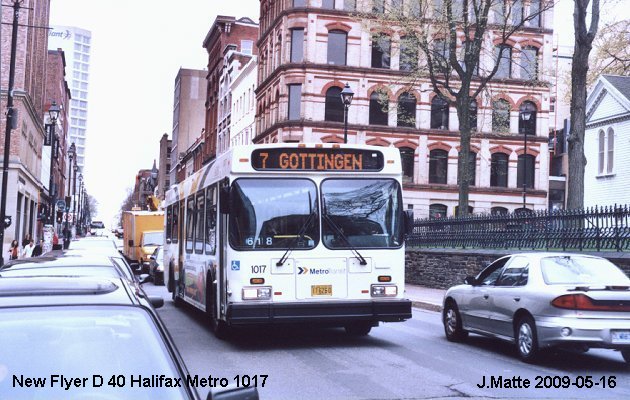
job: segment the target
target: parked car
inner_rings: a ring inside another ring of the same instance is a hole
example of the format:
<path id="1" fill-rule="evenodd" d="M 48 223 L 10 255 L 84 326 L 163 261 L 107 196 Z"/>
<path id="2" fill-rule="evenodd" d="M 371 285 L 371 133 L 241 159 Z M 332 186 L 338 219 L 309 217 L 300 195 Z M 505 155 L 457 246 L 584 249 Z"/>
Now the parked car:
<path id="1" fill-rule="evenodd" d="M 469 332 L 490 336 L 514 343 L 519 357 L 526 362 L 534 361 L 542 349 L 550 347 L 606 348 L 620 351 L 625 361 L 630 364 L 630 280 L 623 271 L 606 259 L 587 255 L 563 253 L 523 253 L 502 257 L 491 264 L 475 277 L 466 277 L 465 284 L 450 288 L 445 294 L 443 306 L 443 322 L 446 338 L 451 341 L 465 340 Z"/>
<path id="2" fill-rule="evenodd" d="M 164 267 L 163 263 L 164 255 L 163 246 L 158 246 L 150 257 L 149 269 L 149 273 L 155 285 L 164 285 Z"/>
<path id="3" fill-rule="evenodd" d="M 101 221 L 95 221 L 97 220 L 90 222 L 90 234 L 93 236 L 103 236 L 105 233 L 105 226 L 103 222 Z"/>

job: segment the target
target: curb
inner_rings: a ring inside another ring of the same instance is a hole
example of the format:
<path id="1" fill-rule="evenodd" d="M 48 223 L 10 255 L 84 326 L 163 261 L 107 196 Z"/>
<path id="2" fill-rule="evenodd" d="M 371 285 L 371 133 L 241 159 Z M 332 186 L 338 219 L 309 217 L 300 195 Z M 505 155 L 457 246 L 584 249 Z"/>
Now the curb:
<path id="1" fill-rule="evenodd" d="M 442 305 L 431 303 L 420 301 L 412 301 L 412 307 L 415 308 L 427 310 L 437 312 L 442 312 Z"/>

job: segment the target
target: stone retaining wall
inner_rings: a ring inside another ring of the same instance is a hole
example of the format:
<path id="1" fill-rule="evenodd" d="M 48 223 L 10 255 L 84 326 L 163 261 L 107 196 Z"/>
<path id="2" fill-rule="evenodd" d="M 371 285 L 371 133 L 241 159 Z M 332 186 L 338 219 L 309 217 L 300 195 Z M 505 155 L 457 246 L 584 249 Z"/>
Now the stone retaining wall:
<path id="1" fill-rule="evenodd" d="M 406 282 L 412 284 L 435 288 L 446 289 L 454 285 L 461 284 L 466 276 L 476 275 L 480 271 L 489 263 L 504 255 L 516 253 L 510 250 L 467 250 L 445 249 L 413 249 L 406 250 Z M 630 253 L 609 252 L 591 253 L 584 252 L 580 254 L 589 254 L 607 258 L 622 269 L 630 276 Z"/>

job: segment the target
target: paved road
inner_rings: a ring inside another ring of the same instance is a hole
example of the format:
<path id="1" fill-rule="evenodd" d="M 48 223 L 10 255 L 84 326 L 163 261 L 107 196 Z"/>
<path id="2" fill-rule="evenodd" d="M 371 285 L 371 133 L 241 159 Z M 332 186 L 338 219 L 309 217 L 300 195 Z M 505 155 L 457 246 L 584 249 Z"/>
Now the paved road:
<path id="1" fill-rule="evenodd" d="M 465 344 L 448 343 L 444 338 L 439 313 L 414 309 L 413 319 L 402 323 L 387 324 L 374 329 L 368 337 L 349 338 L 342 329 L 273 328 L 241 330 L 228 342 L 216 339 L 200 313 L 175 308 L 164 288 L 147 284 L 144 289 L 150 294 L 162 295 L 167 303 L 159 312 L 176 342 L 192 374 L 225 378 L 231 381 L 237 375 L 261 376 L 267 375 L 265 386 L 258 389 L 262 399 L 416 399 L 439 398 L 621 398 L 630 399 L 630 371 L 619 353 L 605 350 L 596 350 L 583 354 L 563 352 L 546 355 L 538 365 L 526 365 L 514 358 L 511 346 L 478 336 L 471 336 Z M 503 378 L 518 386 L 518 379 L 530 379 L 530 388 L 478 388 L 484 377 L 488 384 L 492 376 Z M 561 379 L 553 376 L 564 377 L 572 386 L 568 388 L 535 388 L 536 383 L 549 386 L 564 384 Z M 615 383 L 615 388 L 602 388 L 602 383 Z M 593 380 L 593 388 L 577 387 L 588 384 L 588 378 Z"/>

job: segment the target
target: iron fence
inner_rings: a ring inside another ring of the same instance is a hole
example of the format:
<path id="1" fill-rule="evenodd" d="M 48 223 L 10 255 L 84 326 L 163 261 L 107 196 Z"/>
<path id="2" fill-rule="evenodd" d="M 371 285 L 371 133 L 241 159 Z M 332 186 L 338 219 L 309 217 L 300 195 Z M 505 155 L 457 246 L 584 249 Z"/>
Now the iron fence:
<path id="1" fill-rule="evenodd" d="M 406 242 L 409 247 L 463 248 L 511 248 L 541 250 L 565 250 L 569 249 L 605 251 L 623 251 L 630 248 L 630 207 L 620 205 L 574 210 L 540 211 L 493 215 L 472 215 L 464 217 L 455 217 L 431 219 L 419 219 L 415 221 L 413 233 L 409 235 Z"/>

